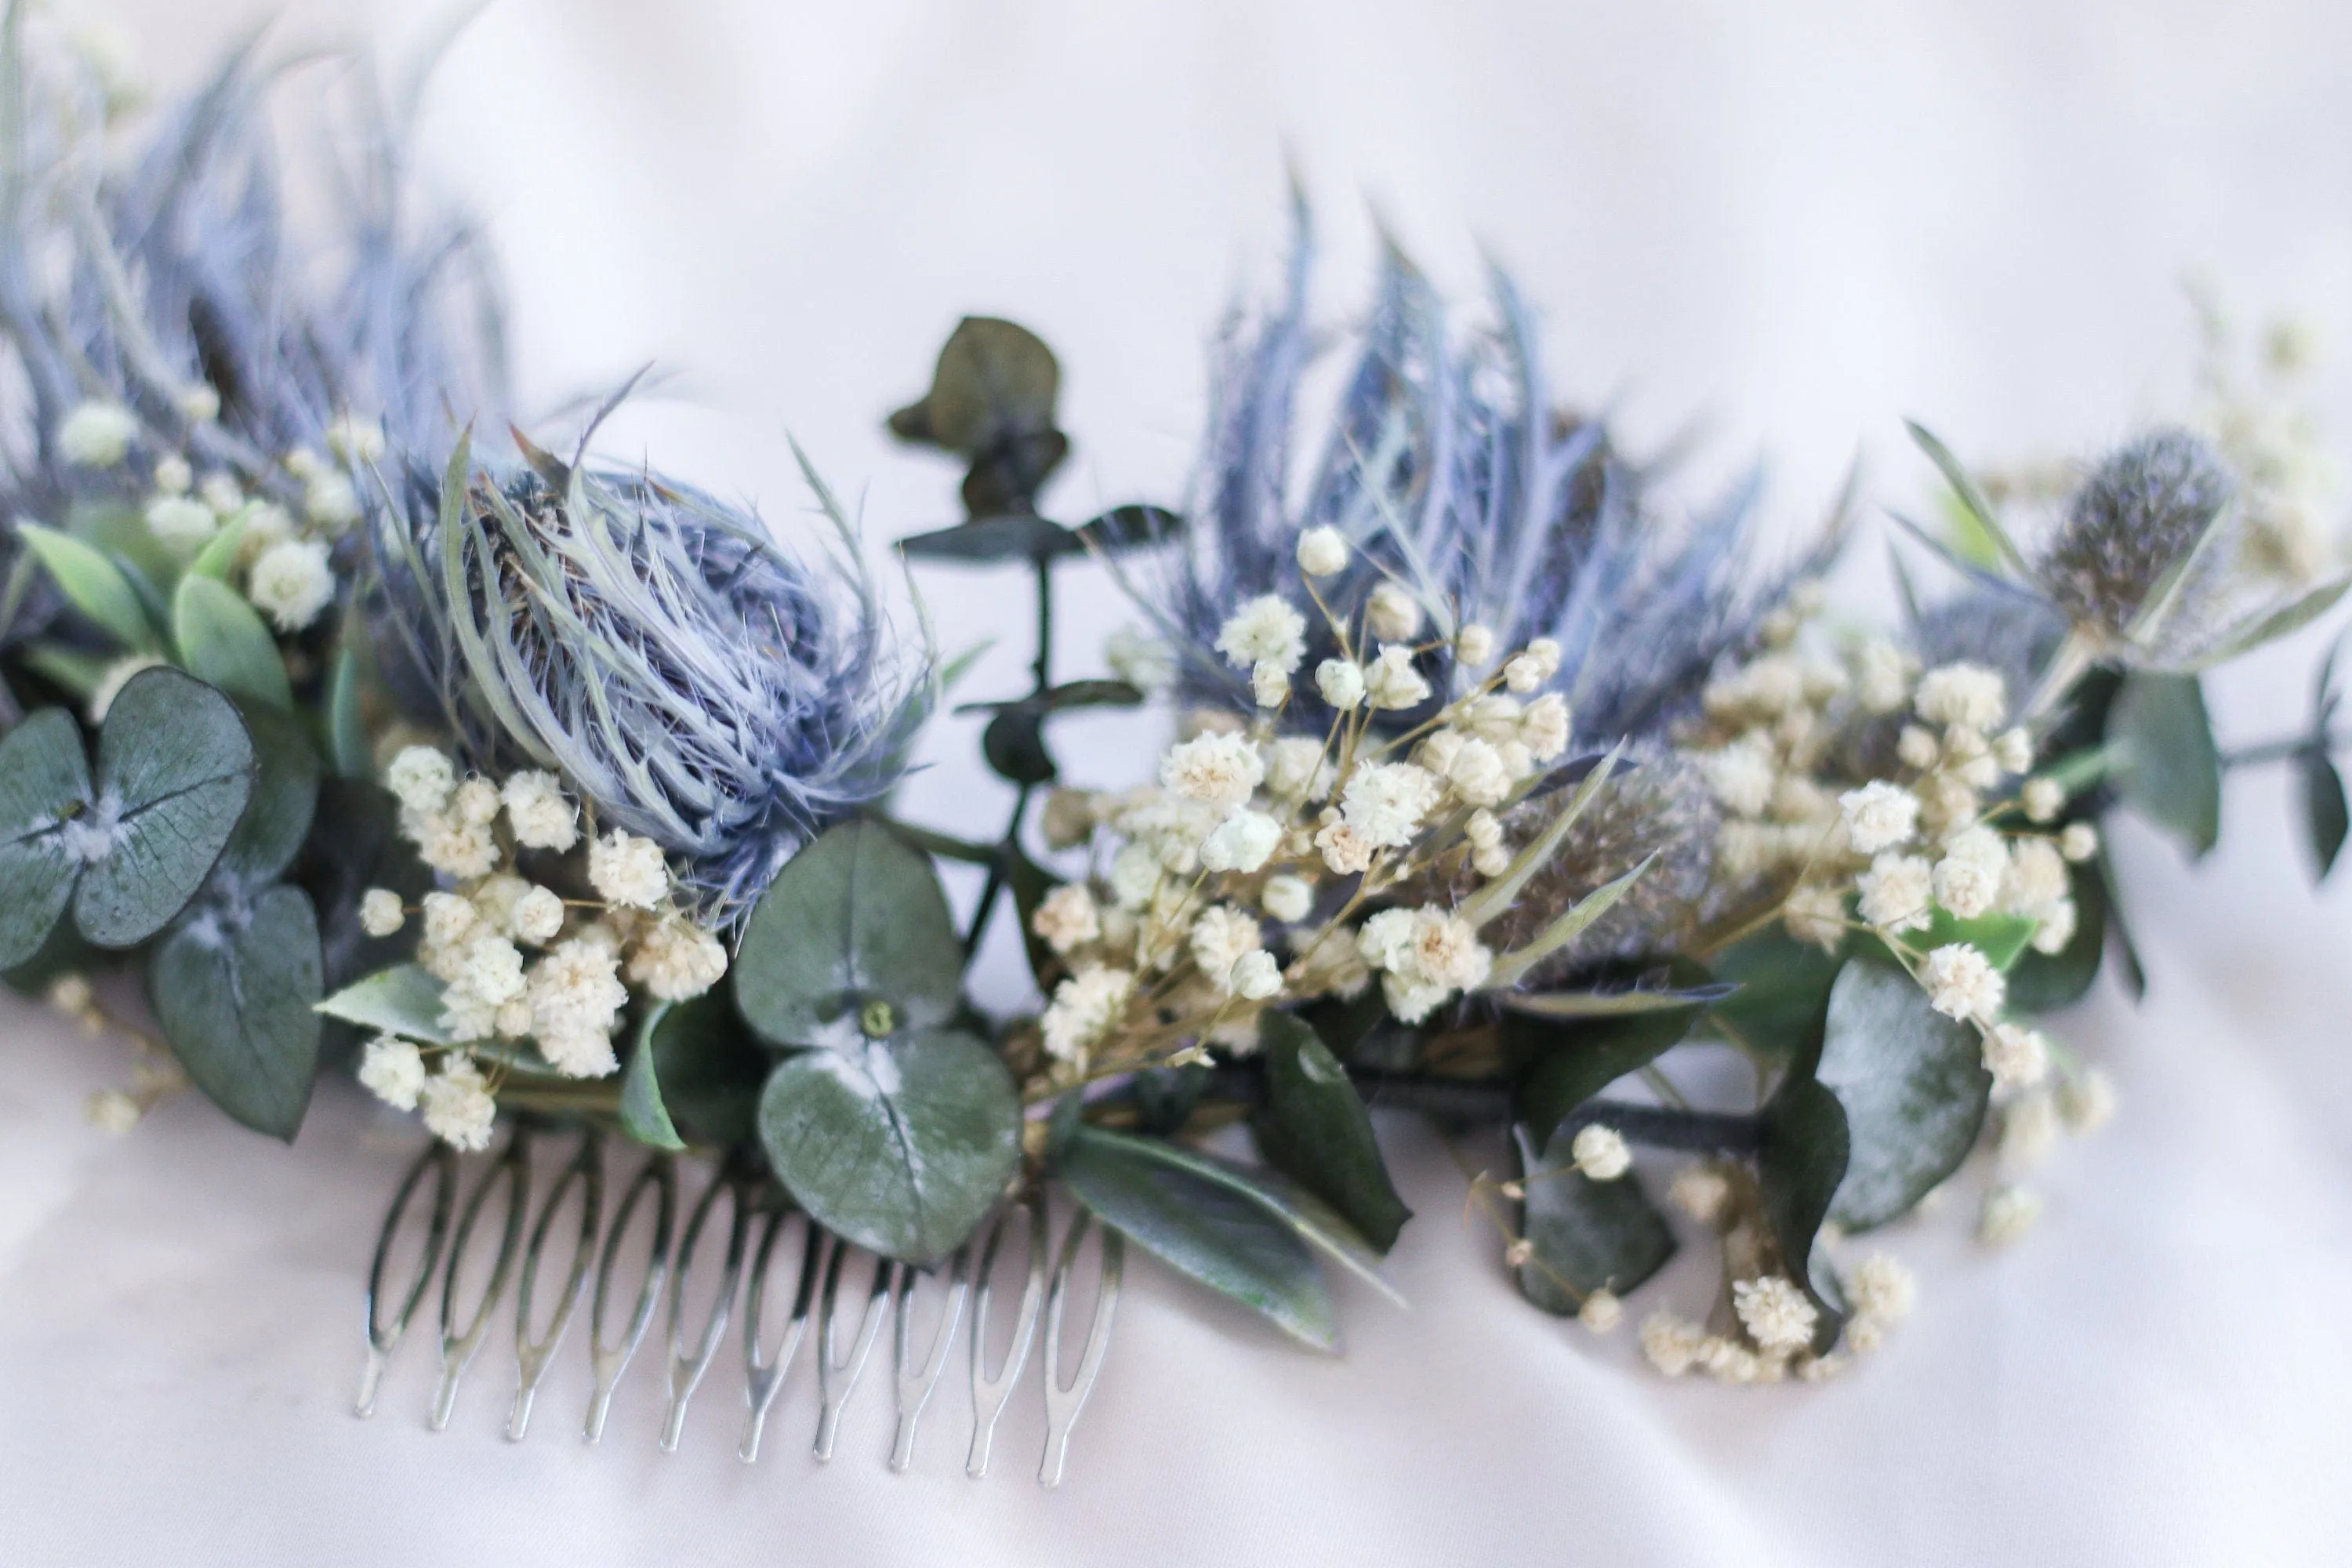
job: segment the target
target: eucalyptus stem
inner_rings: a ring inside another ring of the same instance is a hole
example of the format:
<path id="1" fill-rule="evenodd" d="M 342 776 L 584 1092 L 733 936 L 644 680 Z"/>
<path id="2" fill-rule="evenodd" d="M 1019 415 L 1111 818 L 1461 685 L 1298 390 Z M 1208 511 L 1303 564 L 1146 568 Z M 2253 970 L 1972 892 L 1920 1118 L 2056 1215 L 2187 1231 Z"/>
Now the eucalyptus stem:
<path id="1" fill-rule="evenodd" d="M 1034 785 L 1025 784 L 1018 786 L 1013 805 L 962 944 L 967 961 L 977 952 L 999 895 L 1006 886 L 1008 867 L 1018 849 L 1019 835 Z M 1033 664 L 1034 683 L 1031 699 L 1042 698 L 1051 688 L 1051 652 L 1053 631 L 1053 556 L 1042 552 L 1032 557 L 1035 585 L 1036 624 L 1036 649 Z"/>
<path id="2" fill-rule="evenodd" d="M 2225 752 L 2220 756 L 2223 768 L 2261 764 L 2309 755 L 2332 753 L 2352 742 L 2352 736 L 2332 732 L 2309 732 Z"/>

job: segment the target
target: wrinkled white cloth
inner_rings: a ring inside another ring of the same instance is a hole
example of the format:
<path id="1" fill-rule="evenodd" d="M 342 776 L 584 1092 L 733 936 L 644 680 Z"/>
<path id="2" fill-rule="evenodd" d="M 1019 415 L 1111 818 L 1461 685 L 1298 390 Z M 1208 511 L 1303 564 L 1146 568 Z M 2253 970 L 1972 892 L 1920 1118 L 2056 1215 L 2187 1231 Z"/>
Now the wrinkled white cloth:
<path id="1" fill-rule="evenodd" d="M 1235 282 L 1272 283 L 1286 149 L 1322 205 L 1325 321 L 1361 308 L 1373 208 L 1450 288 L 1475 289 L 1478 245 L 1510 265 L 1541 311 L 1560 396 L 1621 406 L 1638 435 L 1715 415 L 1702 472 L 1771 457 L 1773 515 L 1791 529 L 1822 510 L 1858 444 L 1885 501 L 1918 510 L 1930 491 L 1896 421 L 1916 413 L 1972 458 L 2076 454 L 2180 403 L 2193 336 L 2176 279 L 2200 266 L 2252 311 L 2298 310 L 2337 351 L 2319 385 L 2336 432 L 2352 439 L 2352 100 L 2340 90 L 2352 12 L 2306 0 L 2168 10 L 2106 3 L 1662 5 L 709 5 L 509 0 L 458 39 L 426 100 L 424 166 L 483 206 L 509 269 L 527 389 L 544 407 L 655 358 L 683 379 L 617 419 L 606 442 L 800 524 L 788 426 L 882 540 L 952 520 L 953 471 L 879 435 L 961 311 L 1014 315 L 1061 351 L 1076 455 L 1055 507 L 1178 498 L 1202 404 L 1202 341 Z M 83 1124 L 81 1098 L 124 1077 L 128 1057 L 18 1002 L 0 1005 L 0 1560 L 11 1564 L 904 1563 L 2328 1563 L 2352 1545 L 2344 1301 L 2352 1299 L 2352 1056 L 2343 1043 L 2352 894 L 2311 895 L 2281 776 L 2232 778 L 2224 851 L 2194 869 L 2146 832 L 2116 835 L 2152 993 L 2137 1012 L 2105 987 L 2063 1031 L 2122 1087 L 2118 1120 L 2053 1159 L 2042 1225 L 2003 1255 L 1974 1247 L 1964 1199 L 1885 1238 L 1921 1275 L 1921 1306 L 1886 1350 L 1829 1386 L 1740 1390 L 1658 1378 L 1634 1354 L 1630 1323 L 1657 1303 L 1700 1313 L 1712 1276 L 1693 1249 L 1605 1341 L 1519 1301 L 1444 1150 L 1411 1121 L 1388 1128 L 1413 1222 L 1391 1264 L 1408 1312 L 1343 1283 L 1349 1354 L 1318 1359 L 1139 1258 L 1061 1491 L 1030 1483 L 1043 1425 L 1033 1372 L 982 1484 L 961 1476 L 968 1405 L 959 1350 L 909 1476 L 890 1475 L 887 1362 L 870 1369 L 829 1468 L 807 1458 L 815 1402 L 805 1351 L 753 1468 L 734 1460 L 742 1395 L 731 1335 L 674 1457 L 658 1455 L 660 1326 L 624 1385 L 602 1447 L 582 1446 L 586 1321 L 575 1322 L 524 1444 L 504 1442 L 511 1330 L 498 1323 L 445 1435 L 428 1435 L 430 1302 L 366 1424 L 348 1412 L 361 1358 L 360 1287 L 383 1206 L 419 1133 L 331 1085 L 290 1152 L 183 1099 L 119 1140 Z M 947 650 L 1004 632 L 965 690 L 1016 685 L 1027 589 L 1015 579 L 926 573 L 919 584 Z M 2225 734 L 2263 739 L 2295 724 L 2317 646 L 2308 637 L 2212 682 Z M 960 722 L 941 726 L 905 803 L 918 819 L 984 831 L 1003 806 Z M 142 58 L 176 79 L 264 7 L 121 1 Z M 395 57 L 424 30 L 403 6 L 295 5 L 281 37 L 374 34 Z M 1068 771 L 1083 783 L 1126 784 L 1152 729 L 1115 719 L 1072 734 Z M 1060 668 L 1091 674 L 1116 599 L 1081 583 L 1064 595 Z M 1017 1002 L 1018 963 L 1000 929 L 982 994 Z"/>

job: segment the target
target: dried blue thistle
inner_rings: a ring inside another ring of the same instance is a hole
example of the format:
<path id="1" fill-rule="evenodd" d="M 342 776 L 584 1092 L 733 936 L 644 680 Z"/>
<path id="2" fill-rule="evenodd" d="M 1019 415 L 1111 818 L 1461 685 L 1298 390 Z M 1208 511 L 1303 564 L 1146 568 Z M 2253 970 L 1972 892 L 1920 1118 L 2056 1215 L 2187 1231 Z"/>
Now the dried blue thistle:
<path id="1" fill-rule="evenodd" d="M 1494 328 L 1466 337 L 1449 331 L 1439 295 L 1393 245 L 1384 250 L 1374 304 L 1304 496 L 1290 484 L 1301 379 L 1316 352 L 1307 319 L 1311 229 L 1301 204 L 1284 295 L 1268 314 L 1233 316 L 1216 344 L 1209 423 L 1185 545 L 1133 593 L 1179 654 L 1177 696 L 1192 703 L 1249 708 L 1248 671 L 1233 668 L 1214 649 L 1219 627 L 1243 602 L 1270 592 L 1304 606 L 1309 595 L 1294 552 L 1302 530 L 1330 525 L 1353 546 L 1348 568 L 1314 584 L 1332 612 L 1353 621 L 1375 587 L 1392 581 L 1414 595 L 1441 638 L 1465 623 L 1488 626 L 1504 652 L 1549 637 L 1562 647 L 1559 689 L 1586 736 L 1655 735 L 1693 707 L 1711 667 L 1752 644 L 1757 623 L 1797 574 L 1751 588 L 1746 568 L 1757 489 L 1752 479 L 1685 524 L 1661 516 L 1652 473 L 1618 452 L 1603 422 L 1560 411 L 1547 382 L 1529 316 L 1507 276 L 1493 273 Z M 1307 682 L 1295 688 L 1288 721 L 1318 733 L 1330 718 Z M 1448 649 L 1423 654 L 1423 671 L 1441 699 L 1462 686 Z M 1310 624 L 1307 668 L 1335 651 L 1328 627 Z M 1833 534 L 1799 573 L 1820 570 L 1836 543 Z"/>
<path id="2" fill-rule="evenodd" d="M 2230 595 L 2238 541 L 2231 507 L 2238 487 L 2233 474 L 2207 442 L 2185 430 L 2163 428 L 2135 439 L 2106 457 L 2086 477 L 2067 504 L 2063 521 L 2043 549 L 2034 573 L 2050 598 L 2073 622 L 2111 643 L 2191 644 L 2211 630 Z"/>
<path id="3" fill-rule="evenodd" d="M 499 395 L 503 361 L 496 291 L 472 227 L 459 217 L 416 225 L 394 132 L 370 101 L 355 163 L 338 171 L 340 201 L 319 247 L 298 244 L 289 226 L 268 109 L 275 77 L 250 41 L 232 52 L 204 87 L 165 112 L 127 153 L 108 145 L 106 87 L 89 70 L 40 56 L 26 38 L 18 5 L 0 24 L 0 379 L 9 408 L 0 426 L 0 505 L 9 516 L 65 524 L 76 504 L 133 504 L 153 490 L 158 464 L 169 458 L 233 479 L 244 494 L 301 509 L 307 482 L 282 460 L 297 449 L 319 452 L 343 415 L 382 424 L 394 443 L 447 443 L 450 406 Z M 78 407 L 123 410 L 136 425 L 119 462 L 78 463 L 60 434 Z"/>
<path id="4" fill-rule="evenodd" d="M 679 861 L 711 919 L 730 919 L 749 906 L 801 843 L 885 792 L 903 770 L 906 750 L 933 698 L 927 663 L 896 648 L 845 517 L 803 458 L 803 471 L 846 547 L 839 558 L 809 564 L 781 549 L 756 516 L 657 475 L 562 463 L 522 442 L 524 463 L 484 463 L 463 440 L 440 477 L 413 466 L 401 508 L 385 510 L 373 538 L 383 590 L 374 616 L 378 644 L 402 649 L 478 765 L 553 769 L 586 800 L 599 825 L 650 837 Z"/>

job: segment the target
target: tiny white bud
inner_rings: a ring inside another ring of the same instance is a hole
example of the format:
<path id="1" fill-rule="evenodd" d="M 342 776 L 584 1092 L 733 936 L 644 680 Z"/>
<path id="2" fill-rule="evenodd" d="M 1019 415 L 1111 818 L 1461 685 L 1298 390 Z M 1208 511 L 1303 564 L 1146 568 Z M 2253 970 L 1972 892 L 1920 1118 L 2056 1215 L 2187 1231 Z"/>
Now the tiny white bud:
<path id="1" fill-rule="evenodd" d="M 1349 551 L 1344 536 L 1335 527 L 1319 526 L 1307 531 L 1301 537 L 1297 546 L 1297 558 L 1302 571 L 1310 576 L 1320 577 L 1331 575 L 1344 569 L 1349 558 Z"/>

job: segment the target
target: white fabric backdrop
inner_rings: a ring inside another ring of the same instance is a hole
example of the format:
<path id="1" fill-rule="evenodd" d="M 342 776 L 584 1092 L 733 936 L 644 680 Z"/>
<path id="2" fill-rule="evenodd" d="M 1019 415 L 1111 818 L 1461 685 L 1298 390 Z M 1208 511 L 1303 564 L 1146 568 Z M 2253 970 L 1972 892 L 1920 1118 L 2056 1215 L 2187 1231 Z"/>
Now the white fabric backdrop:
<path id="1" fill-rule="evenodd" d="M 526 384 L 544 403 L 656 359 L 685 375 L 616 426 L 614 443 L 791 519 L 804 504 L 779 433 L 792 427 L 884 539 L 950 519 L 954 474 L 877 433 L 963 310 L 1014 314 L 1061 350 L 1077 455 L 1057 506 L 1176 494 L 1202 403 L 1202 339 L 1236 282 L 1266 279 L 1281 241 L 1284 150 L 1304 169 L 1333 237 L 1324 300 L 1334 321 L 1360 300 L 1376 206 L 1443 279 L 1467 292 L 1483 244 L 1541 304 L 1560 383 L 1654 436 L 1710 413 L 1712 471 L 1769 453 L 1781 521 L 1809 519 L 1859 447 L 1890 500 L 1923 492 L 1895 416 L 1921 412 L 1969 454 L 2076 453 L 2178 402 L 2191 343 L 2177 279 L 2197 265 L 2252 310 L 2293 307 L 2352 345 L 2352 12 L 2315 0 L 2206 5 L 2104 3 L 1518 5 L 801 5 L 507 0 L 476 24 L 442 68 L 425 130 L 429 170 L 488 211 L 513 281 Z M 965 1482 L 960 1357 L 911 1477 L 886 1473 L 889 1389 L 877 1364 L 826 1470 L 805 1458 L 814 1397 L 800 1368 L 755 1469 L 732 1461 L 740 1394 L 729 1350 L 676 1458 L 656 1455 L 656 1371 L 635 1368 L 601 1450 L 574 1439 L 586 1380 L 577 1326 L 525 1445 L 500 1440 L 510 1356 L 500 1328 L 444 1436 L 425 1433 L 428 1348 L 406 1347 L 373 1424 L 351 1420 L 360 1281 L 383 1203 L 416 1135 L 331 1086 L 290 1153 L 183 1101 L 118 1141 L 81 1124 L 81 1096 L 121 1079 L 126 1058 L 10 1003 L 0 1101 L 0 1559 L 14 1563 L 813 1561 L 1845 1563 L 2340 1563 L 2352 1536 L 2342 1303 L 2352 1291 L 2352 1060 L 2342 1046 L 2348 895 L 2307 893 L 2279 778 L 2232 780 L 2225 854 L 2194 870 L 2144 834 L 2121 845 L 2155 991 L 2139 1013 L 2104 992 L 2065 1027 L 2123 1086 L 2122 1117 L 2050 1169 L 2042 1227 L 1999 1258 L 1967 1245 L 1960 1214 L 1906 1226 L 1892 1241 L 1924 1277 L 1921 1312 L 1859 1375 L 1824 1388 L 1743 1391 L 1657 1379 L 1631 1351 L 1530 1311 L 1507 1286 L 1443 1152 L 1411 1124 L 1392 1129 L 1406 1195 L 1420 1214 L 1392 1260 L 1410 1313 L 1345 1289 L 1349 1355 L 1319 1361 L 1139 1260 L 1112 1357 L 1058 1495 L 1026 1481 L 1040 1425 L 1032 1390 L 1006 1424 L 992 1479 Z M 263 5 L 114 4 L 159 75 L 182 79 Z M 2294 721 L 2310 639 L 2215 682 L 2225 732 L 2265 736 Z M 1002 809 L 950 726 L 909 812 L 977 828 Z M 924 584 L 950 648 L 1026 604 L 1011 584 L 937 575 Z M 292 5 L 288 37 L 375 36 L 395 55 L 422 31 L 405 5 Z M 1076 670 L 1118 617 L 1107 595 L 1080 595 L 1060 657 Z M 1139 733 L 1109 727 L 1080 749 L 1079 772 L 1119 783 Z M 2322 391 L 2344 434 L 2352 358 L 2337 353 Z M 1020 984 L 1001 944 L 984 985 L 1008 1003 Z M 1688 1270 L 1643 1298 L 1699 1308 Z M 1018 679 L 1008 646 L 971 689 Z"/>

